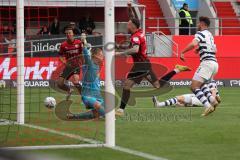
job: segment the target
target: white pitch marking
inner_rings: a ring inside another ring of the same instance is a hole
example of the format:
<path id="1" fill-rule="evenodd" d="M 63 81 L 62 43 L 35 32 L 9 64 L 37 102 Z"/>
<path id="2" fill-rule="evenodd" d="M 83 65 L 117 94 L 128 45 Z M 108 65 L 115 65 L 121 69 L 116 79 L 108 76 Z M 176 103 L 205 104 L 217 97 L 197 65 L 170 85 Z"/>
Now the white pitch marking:
<path id="1" fill-rule="evenodd" d="M 39 126 L 30 124 L 22 124 L 22 126 L 23 126 L 36 129 L 39 130 L 45 131 L 51 133 L 67 137 L 74 139 L 77 139 L 88 143 L 95 144 L 103 144 L 102 142 L 87 138 L 82 137 L 78 135 L 68 133 L 55 130 L 52 129 Z"/>
<path id="2" fill-rule="evenodd" d="M 68 149 L 83 148 L 91 148 L 100 147 L 104 147 L 104 145 L 102 144 L 80 144 L 76 145 L 52 145 L 36 146 L 28 146 L 12 147 L 6 147 L 3 149 L 12 150 L 17 150 L 19 151 L 24 150 L 39 150 L 54 149 Z"/>
<path id="3" fill-rule="evenodd" d="M 145 158 L 151 160 L 167 160 L 167 159 L 160 157 L 156 156 L 146 153 L 130 149 L 123 147 L 118 146 L 114 147 L 109 147 L 112 149 L 123 152 L 134 155 Z"/>
<path id="4" fill-rule="evenodd" d="M 68 133 L 54 130 L 52 129 L 39 126 L 30 124 L 21 124 L 22 126 L 36 129 L 63 136 L 79 140 L 92 144 L 98 145 L 98 147 L 104 147 L 109 148 L 114 150 L 123 152 L 134 155 L 140 157 L 150 160 L 168 160 L 164 158 L 156 156 L 146 153 L 138 151 L 123 147 L 118 146 L 112 147 L 106 147 L 106 145 L 102 142 L 87 138 L 82 137 L 78 135 Z M 44 149 L 44 146 L 25 146 L 21 147 L 8 147 L 4 149 L 19 150 L 37 150 L 38 148 L 41 149 L 41 148 Z M 62 147 L 66 147 L 67 149 L 67 146 L 78 148 L 82 148 L 83 144 L 79 144 L 81 145 L 62 145 Z M 52 149 L 57 149 L 57 147 L 60 147 L 61 149 L 61 145 L 52 146 Z M 45 146 L 50 148 L 45 148 L 47 149 L 51 149 L 51 146 Z M 90 148 L 89 144 L 85 146 Z M 14 124 L 19 124 L 16 122 L 14 122 Z M 95 147 L 97 147 L 96 145 Z M 31 148 L 32 147 L 34 148 Z"/>

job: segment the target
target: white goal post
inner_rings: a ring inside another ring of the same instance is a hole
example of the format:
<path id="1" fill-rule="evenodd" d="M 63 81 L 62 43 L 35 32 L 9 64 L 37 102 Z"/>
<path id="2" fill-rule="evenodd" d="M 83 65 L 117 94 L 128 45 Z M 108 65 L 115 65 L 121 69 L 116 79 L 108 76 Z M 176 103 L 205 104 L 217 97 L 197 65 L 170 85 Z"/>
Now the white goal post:
<path id="1" fill-rule="evenodd" d="M 115 147 L 115 112 L 114 108 L 115 104 L 115 99 L 110 95 L 115 95 L 115 90 L 114 85 L 115 81 L 114 76 L 115 76 L 114 67 L 115 66 L 114 61 L 114 50 L 105 50 L 105 56 L 106 54 L 105 63 L 105 73 L 109 73 L 105 75 L 105 89 L 106 93 L 105 97 L 106 109 L 107 110 L 105 122 L 105 140 L 106 146 L 111 147 Z M 24 96 L 24 0 L 17 0 L 16 10 L 17 10 L 16 18 L 17 20 L 17 123 L 23 126 L 24 122 L 24 101 L 25 103 Z M 105 44 L 109 43 L 114 44 L 115 40 L 114 20 L 114 0 L 105 0 Z"/>
<path id="2" fill-rule="evenodd" d="M 16 10 L 17 12 L 16 16 L 17 24 L 17 46 L 16 44 L 17 50 L 17 120 L 18 124 L 24 124 L 24 101 L 25 103 L 24 94 L 25 96 L 24 87 L 24 0 L 17 0 Z"/>
<path id="3" fill-rule="evenodd" d="M 105 120 L 105 142 L 108 147 L 114 147 L 115 145 L 115 108 L 114 110 L 115 103 L 115 99 L 114 97 L 110 95 L 115 95 L 115 86 L 114 88 L 115 82 L 115 71 L 114 73 L 115 67 L 114 51 L 113 49 L 111 50 L 105 49 L 105 98 L 105 102 L 107 113 L 106 111 Z M 105 0 L 105 28 L 105 39 L 104 43 L 107 44 L 109 43 L 114 44 L 115 40 L 114 21 L 114 0 Z"/>

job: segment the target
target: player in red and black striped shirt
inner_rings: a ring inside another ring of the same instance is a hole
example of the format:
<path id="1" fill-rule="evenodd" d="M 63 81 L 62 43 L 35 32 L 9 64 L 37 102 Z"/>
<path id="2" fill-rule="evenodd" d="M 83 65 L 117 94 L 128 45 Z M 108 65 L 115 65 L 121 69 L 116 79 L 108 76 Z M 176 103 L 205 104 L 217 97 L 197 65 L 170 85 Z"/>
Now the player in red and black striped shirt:
<path id="1" fill-rule="evenodd" d="M 67 39 L 67 40 L 62 43 L 60 47 L 60 51 L 59 53 L 60 57 L 60 61 L 64 64 L 65 64 L 65 67 L 60 75 L 58 82 L 58 84 L 59 88 L 64 90 L 68 92 L 67 99 L 68 100 L 71 94 L 72 90 L 70 87 L 65 84 L 65 80 L 67 80 L 71 77 L 73 76 L 73 83 L 74 85 L 78 90 L 81 95 L 81 86 L 79 82 L 80 67 L 81 67 L 83 61 L 82 54 L 82 44 L 81 40 L 75 39 L 74 36 L 74 32 L 72 27 L 67 27 L 65 28 L 65 32 Z"/>
<path id="2" fill-rule="evenodd" d="M 138 19 L 134 17 L 134 12 L 131 6 L 131 3 L 128 3 L 129 9 L 129 19 L 127 26 L 128 31 L 131 35 L 131 43 L 128 50 L 126 50 L 122 52 L 116 52 L 116 56 L 128 55 L 132 56 L 134 64 L 130 72 L 128 73 L 127 78 L 124 83 L 120 108 L 116 110 L 116 115 L 122 116 L 124 114 L 124 110 L 127 104 L 130 97 L 130 90 L 136 83 L 138 84 L 144 79 L 148 80 L 155 88 L 159 88 L 164 85 L 168 81 L 176 74 L 182 71 L 186 71 L 191 70 L 186 66 L 182 66 L 178 65 L 177 64 L 175 69 L 168 73 L 160 79 L 156 76 L 152 68 L 151 62 L 150 61 L 147 56 L 147 46 L 146 37 L 142 30 L 140 28 L 140 23 Z"/>

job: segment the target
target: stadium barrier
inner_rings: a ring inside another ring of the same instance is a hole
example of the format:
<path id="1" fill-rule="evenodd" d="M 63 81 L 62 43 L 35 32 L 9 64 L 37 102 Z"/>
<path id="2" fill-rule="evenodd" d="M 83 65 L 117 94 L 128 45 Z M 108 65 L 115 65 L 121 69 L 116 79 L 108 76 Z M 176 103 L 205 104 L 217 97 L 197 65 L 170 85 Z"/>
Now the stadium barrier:
<path id="1" fill-rule="evenodd" d="M 185 19 L 183 18 L 165 17 L 149 17 L 145 19 L 148 20 L 152 22 L 155 22 L 156 25 L 152 26 L 146 26 L 146 28 L 153 29 L 154 29 L 158 32 L 164 29 L 181 29 L 188 28 L 189 30 L 189 35 L 195 34 L 198 28 L 199 27 L 189 25 L 188 27 L 184 27 L 166 26 L 162 26 L 160 25 L 160 21 L 165 20 L 171 19 L 172 20 L 175 22 L 180 20 L 181 19 Z M 216 18 L 210 18 L 211 23 L 215 24 L 215 23 L 220 25 L 214 26 L 210 26 L 209 28 L 212 32 L 213 33 L 218 33 L 218 35 L 224 35 L 224 34 L 223 30 L 228 29 L 239 29 L 240 31 L 240 26 L 233 26 L 235 27 L 227 26 L 223 26 L 223 23 L 235 21 L 239 21 L 239 17 L 229 17 L 225 18 L 220 17 Z M 196 25 L 198 18 L 192 18 L 192 19 Z"/>

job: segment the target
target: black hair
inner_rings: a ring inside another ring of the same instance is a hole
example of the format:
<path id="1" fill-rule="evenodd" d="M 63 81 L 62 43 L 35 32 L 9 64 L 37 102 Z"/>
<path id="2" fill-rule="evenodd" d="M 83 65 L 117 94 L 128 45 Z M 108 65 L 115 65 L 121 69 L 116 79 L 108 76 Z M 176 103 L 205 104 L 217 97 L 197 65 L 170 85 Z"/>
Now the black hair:
<path id="1" fill-rule="evenodd" d="M 200 18 L 199 16 L 199 21 L 202 22 L 204 22 L 206 25 L 207 26 L 209 27 L 210 25 L 210 19 L 207 17 L 201 16 Z"/>
<path id="2" fill-rule="evenodd" d="M 184 2 L 183 7 L 188 6 L 188 5 L 189 4 L 185 3 Z"/>
<path id="3" fill-rule="evenodd" d="M 140 26 L 140 21 L 139 20 L 135 18 L 131 18 L 130 20 L 139 30 Z"/>
<path id="4" fill-rule="evenodd" d="M 70 25 L 66 25 L 68 26 L 64 27 L 64 31 L 71 30 L 74 32 L 74 28 Z"/>

